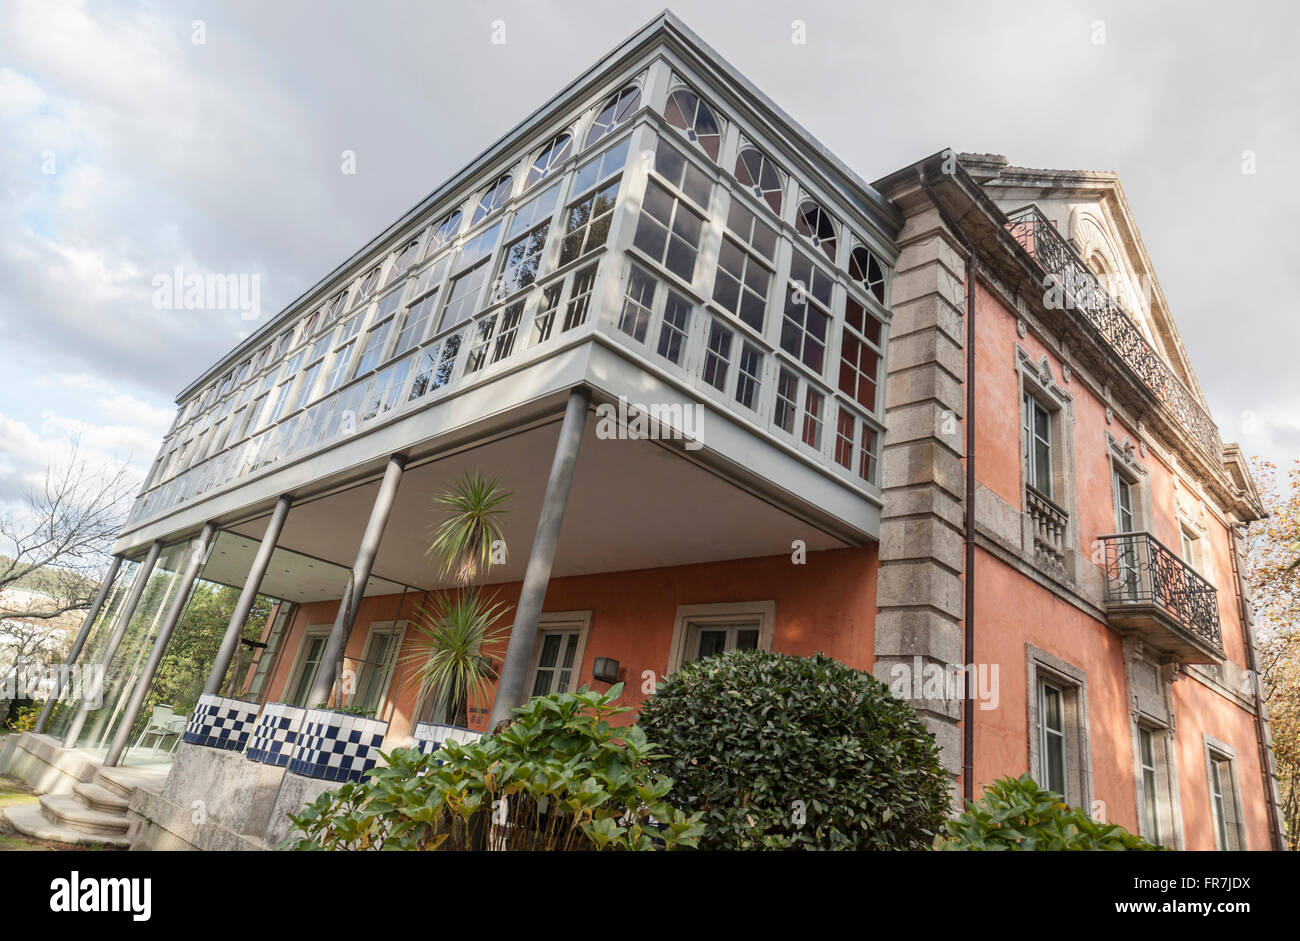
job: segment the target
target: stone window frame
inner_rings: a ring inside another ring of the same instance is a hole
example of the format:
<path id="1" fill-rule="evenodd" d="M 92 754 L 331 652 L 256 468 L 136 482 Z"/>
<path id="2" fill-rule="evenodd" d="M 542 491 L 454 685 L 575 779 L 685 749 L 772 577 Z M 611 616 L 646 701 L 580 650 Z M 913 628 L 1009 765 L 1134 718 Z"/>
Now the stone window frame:
<path id="1" fill-rule="evenodd" d="M 1140 835 L 1150 838 L 1143 823 L 1144 784 L 1142 778 L 1140 728 L 1159 736 L 1157 762 L 1157 818 L 1161 845 L 1171 849 L 1180 850 L 1185 848 L 1173 708 L 1171 698 L 1171 684 L 1177 673 L 1177 665 L 1160 663 L 1148 656 L 1144 644 L 1136 638 L 1125 638 L 1125 682 L 1130 702 L 1130 727 L 1132 746 L 1135 797 Z M 1136 672 L 1139 666 L 1151 668 L 1154 683 L 1153 700 L 1140 695 Z"/>
<path id="2" fill-rule="evenodd" d="M 576 628 L 578 637 L 570 680 L 568 692 L 575 691 L 581 687 L 581 670 L 590 635 L 590 629 L 593 609 L 580 610 L 545 612 L 539 616 L 537 632 L 526 675 L 526 690 L 531 691 L 535 684 L 537 668 L 542 648 L 542 638 L 543 634 L 572 630 Z"/>
<path id="3" fill-rule="evenodd" d="M 1063 544 L 1065 555 L 1065 574 L 1073 578 L 1072 552 L 1077 553 L 1080 547 L 1075 438 L 1074 399 L 1056 379 L 1047 354 L 1036 360 L 1018 343 L 1015 349 L 1015 368 L 1018 375 L 1017 420 L 1022 526 L 1022 546 L 1026 560 L 1038 564 L 1034 550 L 1033 527 L 1026 496 L 1029 485 L 1025 472 L 1026 459 L 1023 429 L 1026 421 L 1024 397 L 1028 393 L 1049 412 L 1052 443 L 1053 496 L 1046 498 L 1067 516 Z"/>
<path id="4" fill-rule="evenodd" d="M 739 618 L 756 618 L 759 630 L 758 649 L 768 651 L 773 650 L 776 604 L 774 600 L 695 604 L 683 604 L 676 607 L 673 633 L 669 650 L 667 673 L 671 674 L 683 665 L 690 626 L 711 621 L 727 621 Z"/>
<path id="5" fill-rule="evenodd" d="M 1028 753 L 1030 775 L 1041 785 L 1044 778 L 1041 768 L 1040 733 L 1038 710 L 1039 682 L 1043 680 L 1060 687 L 1065 695 L 1066 721 L 1066 801 L 1072 806 L 1079 807 L 1092 814 L 1093 792 L 1093 775 L 1089 736 L 1087 675 L 1085 671 L 1031 644 L 1026 643 L 1027 688 L 1026 696 Z"/>
<path id="6" fill-rule="evenodd" d="M 1110 433 L 1106 431 L 1106 447 L 1107 459 L 1111 469 L 1111 514 L 1112 532 L 1117 526 L 1117 495 L 1114 484 L 1114 476 L 1116 472 L 1129 483 L 1134 501 L 1132 509 L 1134 519 L 1133 532 L 1148 532 L 1152 530 L 1154 515 L 1149 470 L 1135 455 L 1137 447 L 1127 436 L 1122 443 Z"/>
<path id="7" fill-rule="evenodd" d="M 1217 739 L 1207 733 L 1202 734 L 1206 766 L 1206 780 L 1216 851 L 1248 850 L 1248 845 L 1241 796 L 1239 763 L 1235 749 L 1227 743 Z M 1225 812 L 1231 810 L 1232 818 L 1224 820 L 1224 829 L 1228 836 L 1228 845 L 1224 846 L 1219 830 L 1217 815 L 1214 803 L 1214 778 L 1216 761 L 1227 763 L 1230 772 L 1232 792 L 1230 805 L 1227 795 L 1223 795 Z"/>

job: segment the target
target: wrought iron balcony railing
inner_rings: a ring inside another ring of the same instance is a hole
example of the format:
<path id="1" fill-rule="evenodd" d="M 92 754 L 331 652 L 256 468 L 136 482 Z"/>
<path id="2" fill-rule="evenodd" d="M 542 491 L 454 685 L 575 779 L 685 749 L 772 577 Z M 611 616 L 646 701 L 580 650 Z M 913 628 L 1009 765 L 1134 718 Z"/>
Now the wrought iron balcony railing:
<path id="1" fill-rule="evenodd" d="M 1148 533 L 1126 533 L 1101 536 L 1100 540 L 1104 548 L 1106 587 L 1105 600 L 1111 611 L 1135 608 L 1155 608 L 1176 626 L 1219 653 L 1223 650 L 1216 589 L 1177 555 Z"/>
<path id="2" fill-rule="evenodd" d="M 1034 204 L 1008 214 L 1008 230 L 1034 258 L 1064 297 L 1069 308 L 1080 311 L 1102 335 L 1110 347 L 1150 391 L 1216 466 L 1222 462 L 1222 442 L 1215 422 L 1144 336 L 1140 329 L 1104 288 L 1074 249 Z"/>

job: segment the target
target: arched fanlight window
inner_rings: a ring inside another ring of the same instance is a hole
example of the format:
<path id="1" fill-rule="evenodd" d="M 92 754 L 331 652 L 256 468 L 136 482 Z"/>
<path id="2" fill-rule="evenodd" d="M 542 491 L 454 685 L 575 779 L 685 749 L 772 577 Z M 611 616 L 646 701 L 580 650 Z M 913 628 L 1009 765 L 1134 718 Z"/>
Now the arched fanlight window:
<path id="1" fill-rule="evenodd" d="M 572 136 L 567 132 L 557 136 L 552 140 L 538 153 L 529 170 L 524 185 L 525 190 L 546 177 L 554 167 L 563 162 L 572 153 Z"/>
<path id="2" fill-rule="evenodd" d="M 390 284 L 405 273 L 415 261 L 419 245 L 419 238 L 414 238 L 404 245 L 395 258 L 387 280 Z"/>
<path id="3" fill-rule="evenodd" d="M 873 253 L 863 246 L 856 246 L 849 257 L 849 273 L 851 278 L 861 284 L 883 304 L 885 299 L 885 279 L 884 266 Z"/>
<path id="4" fill-rule="evenodd" d="M 782 178 L 780 173 L 768 157 L 752 145 L 745 145 L 737 156 L 735 176 L 742 185 L 748 187 L 755 196 L 764 200 L 779 216 L 782 206 Z"/>
<path id="5" fill-rule="evenodd" d="M 625 88 L 609 98 L 596 116 L 588 133 L 584 146 L 588 147 L 612 132 L 630 116 L 640 104 L 641 92 L 638 85 Z"/>
<path id="6" fill-rule="evenodd" d="M 665 116 L 669 123 L 683 130 L 690 141 L 697 143 L 716 162 L 719 156 L 721 140 L 721 126 L 710 107 L 697 95 L 687 88 L 679 88 L 671 94 L 665 108 Z"/>
<path id="7" fill-rule="evenodd" d="M 834 261 L 836 250 L 836 228 L 832 217 L 815 200 L 805 199 L 800 205 L 796 218 L 796 228 L 798 232 L 811 240 L 814 246 L 820 247 L 830 260 Z"/>
<path id="8" fill-rule="evenodd" d="M 425 257 L 429 257 L 435 252 L 447 245 L 459 232 L 463 216 L 461 211 L 457 209 L 452 212 L 436 227 L 431 236 L 426 250 Z"/>
<path id="9" fill-rule="evenodd" d="M 512 187 L 512 178 L 510 174 L 505 174 L 487 188 L 480 199 L 471 220 L 471 226 L 476 224 L 498 210 L 508 201 Z"/>

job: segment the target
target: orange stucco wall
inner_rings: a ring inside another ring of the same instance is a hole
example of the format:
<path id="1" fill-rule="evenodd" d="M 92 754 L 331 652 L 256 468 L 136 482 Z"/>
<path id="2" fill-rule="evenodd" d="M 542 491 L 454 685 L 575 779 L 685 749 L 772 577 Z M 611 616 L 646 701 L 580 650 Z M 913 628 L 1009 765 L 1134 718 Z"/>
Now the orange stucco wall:
<path id="1" fill-rule="evenodd" d="M 1150 494 L 1150 517 L 1138 523 L 1176 553 L 1180 552 L 1179 503 L 1185 519 L 1202 522 L 1199 572 L 1217 588 L 1223 646 L 1228 658 L 1244 669 L 1248 665 L 1232 567 L 1230 532 L 1151 447 L 1142 453 L 1139 433 L 1114 415 L 1108 423 L 1105 405 L 1078 381 L 1064 381 L 1062 363 L 1031 335 L 1019 337 L 1016 316 L 980 285 L 976 298 L 976 475 L 981 484 L 1023 512 L 1023 481 L 1020 440 L 1021 386 L 1016 364 L 1017 344 L 1037 363 L 1046 355 L 1055 381 L 1072 396 L 1075 506 L 1080 552 L 1097 562 L 1097 537 L 1116 531 L 1107 432 L 1119 442 L 1134 442 L 1134 458 L 1146 468 Z M 1136 831 L 1137 817 L 1133 738 L 1120 635 L 993 556 L 979 552 L 976 565 L 976 663 L 999 664 L 1001 701 L 998 710 L 976 711 L 976 791 L 996 777 L 1029 771 L 1026 643 L 1034 645 L 1086 672 L 1093 793 L 1110 819 Z M 1253 720 L 1238 702 L 1194 676 L 1182 676 L 1173 686 L 1176 735 L 1174 745 L 1186 848 L 1215 848 L 1205 757 L 1204 734 L 1226 742 L 1234 748 L 1249 848 L 1269 848 L 1269 828 Z"/>
<path id="2" fill-rule="evenodd" d="M 620 703 L 635 708 L 645 699 L 643 672 L 666 673 L 677 605 L 761 601 L 775 601 L 774 650 L 806 656 L 820 651 L 865 671 L 872 667 L 877 551 L 872 547 L 807 553 L 806 563 L 795 564 L 786 556 L 553 579 L 548 587 L 544 612 L 591 610 L 592 616 L 578 682 L 592 685 L 591 672 L 596 656 L 612 657 L 620 662 L 620 677 L 626 684 Z M 307 626 L 332 623 L 338 602 L 304 605 L 296 614 L 268 689 L 271 701 L 282 696 Z M 407 596 L 398 612 L 400 595 L 364 598 L 345 655 L 360 658 L 371 622 L 411 618 L 424 599 L 417 593 Z M 416 684 L 402 679 L 399 664 L 392 734 L 406 734 L 416 703 Z M 519 582 L 494 587 L 498 598 L 512 607 L 518 599 Z M 482 729 L 486 714 L 471 715 L 471 725 Z M 412 637 L 409 631 L 401 655 L 412 652 Z"/>

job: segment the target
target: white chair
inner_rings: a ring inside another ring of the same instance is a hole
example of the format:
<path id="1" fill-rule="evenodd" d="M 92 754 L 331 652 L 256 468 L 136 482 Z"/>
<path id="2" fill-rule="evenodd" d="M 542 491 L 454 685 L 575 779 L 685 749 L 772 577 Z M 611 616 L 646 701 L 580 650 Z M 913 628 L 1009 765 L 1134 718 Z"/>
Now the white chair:
<path id="1" fill-rule="evenodd" d="M 151 735 L 155 736 L 152 751 L 156 755 L 159 739 L 170 734 L 174 734 L 174 724 L 176 719 L 180 719 L 182 723 L 180 730 L 184 731 L 184 717 L 175 715 L 174 707 L 167 704 L 158 704 L 153 708 L 149 721 L 137 740 L 134 747 L 139 748 L 144 738 Z"/>

